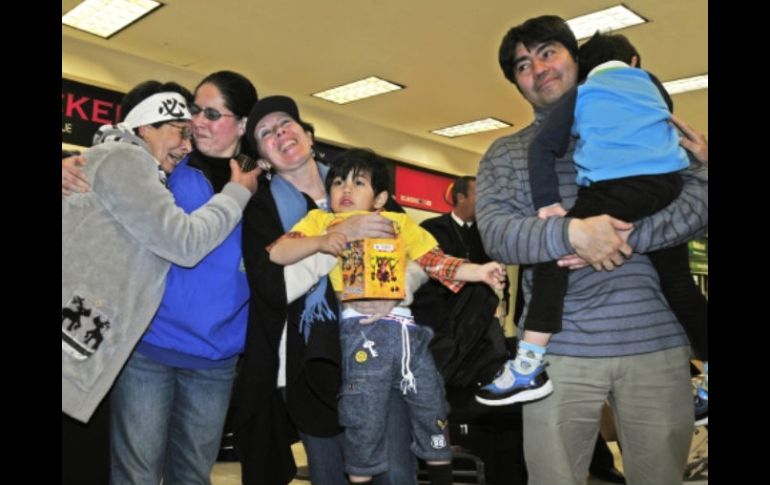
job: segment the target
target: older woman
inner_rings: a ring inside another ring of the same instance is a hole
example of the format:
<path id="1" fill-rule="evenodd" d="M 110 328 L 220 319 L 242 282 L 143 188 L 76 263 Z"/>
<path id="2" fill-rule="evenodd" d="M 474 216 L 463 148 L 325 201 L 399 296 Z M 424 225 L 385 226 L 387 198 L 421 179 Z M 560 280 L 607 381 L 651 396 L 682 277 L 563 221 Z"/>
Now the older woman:
<path id="1" fill-rule="evenodd" d="M 327 207 L 327 195 L 324 185 L 327 168 L 314 160 L 311 136 L 293 100 L 284 96 L 271 96 L 259 101 L 250 112 L 245 136 L 272 169 L 272 178 L 261 182 L 263 186 L 244 212 L 244 261 L 252 292 L 249 330 L 236 400 L 236 444 L 242 456 L 243 484 L 286 484 L 293 476 L 295 468 L 289 445 L 298 431 L 308 455 L 311 482 L 320 485 L 345 485 L 341 429 L 338 422 L 336 405 L 341 379 L 337 300 L 325 276 L 336 262 L 334 257 L 320 255 L 305 260 L 306 269 L 315 264 L 315 275 L 271 263 L 265 247 L 275 241 L 312 208 Z M 381 484 L 407 485 L 416 483 L 415 460 L 410 451 L 411 438 L 403 403 L 394 395 L 389 420 L 389 471 L 374 481 Z M 393 237 L 392 224 L 376 213 L 351 218 L 335 227 L 350 239 L 366 237 Z M 390 307 L 361 308 L 362 313 L 386 313 L 394 304 L 379 302 Z"/>

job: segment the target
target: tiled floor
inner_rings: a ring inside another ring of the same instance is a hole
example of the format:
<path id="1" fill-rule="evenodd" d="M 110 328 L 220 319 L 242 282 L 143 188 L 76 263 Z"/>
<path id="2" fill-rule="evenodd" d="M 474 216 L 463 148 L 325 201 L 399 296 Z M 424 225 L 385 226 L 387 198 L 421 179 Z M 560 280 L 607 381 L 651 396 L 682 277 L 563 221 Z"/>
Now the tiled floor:
<path id="1" fill-rule="evenodd" d="M 687 472 L 690 478 L 683 480 L 683 485 L 708 485 L 708 431 L 703 427 L 695 429 Z M 217 463 L 213 469 L 212 478 L 213 485 L 240 485 L 240 465 L 236 463 Z M 293 446 L 296 461 L 298 466 L 306 466 L 306 458 L 302 444 L 298 443 Z M 616 467 L 622 471 L 622 464 L 616 443 L 610 441 L 609 446 L 615 456 Z M 585 485 L 605 485 L 605 482 L 590 478 Z M 293 480 L 290 485 L 308 485 L 309 481 L 299 480 Z"/>

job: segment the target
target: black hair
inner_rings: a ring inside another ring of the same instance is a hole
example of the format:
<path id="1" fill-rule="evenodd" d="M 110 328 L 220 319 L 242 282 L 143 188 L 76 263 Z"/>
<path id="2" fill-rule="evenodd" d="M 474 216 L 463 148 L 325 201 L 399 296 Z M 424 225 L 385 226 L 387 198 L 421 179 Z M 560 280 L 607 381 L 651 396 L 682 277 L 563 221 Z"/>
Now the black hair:
<path id="1" fill-rule="evenodd" d="M 546 15 L 532 18 L 519 25 L 512 27 L 503 38 L 499 50 L 499 64 L 506 78 L 512 83 L 518 87 L 515 76 L 514 63 L 516 56 L 515 52 L 517 44 L 521 43 L 529 49 L 541 43 L 553 41 L 562 44 L 569 52 L 575 61 L 577 60 L 578 52 L 577 41 L 572 31 L 562 18 L 552 15 Z"/>
<path id="2" fill-rule="evenodd" d="M 299 120 L 298 123 L 303 129 L 305 132 L 309 132 L 311 137 L 311 139 L 314 143 L 315 139 L 315 129 L 313 124 L 309 122 L 307 122 L 303 120 Z"/>
<path id="3" fill-rule="evenodd" d="M 624 35 L 620 34 L 604 34 L 597 31 L 591 38 L 579 47 L 578 53 L 580 61 L 578 67 L 578 80 L 581 81 L 585 79 L 590 71 L 597 66 L 605 62 L 613 60 L 618 60 L 630 64 L 634 56 L 638 57 L 636 67 L 641 67 L 641 57 L 636 49 Z"/>
<path id="4" fill-rule="evenodd" d="M 238 73 L 231 71 L 224 70 L 212 73 L 207 76 L 195 87 L 196 93 L 200 87 L 205 84 L 213 84 L 220 92 L 224 100 L 225 107 L 240 118 L 248 116 L 250 111 L 258 99 L 257 91 L 254 85 L 244 76 Z"/>
<path id="5" fill-rule="evenodd" d="M 455 207 L 458 201 L 456 197 L 460 194 L 467 196 L 468 192 L 469 183 L 476 180 L 476 176 L 461 176 L 456 180 L 452 186 L 451 193 L 452 205 Z"/>
<path id="6" fill-rule="evenodd" d="M 381 191 L 390 191 L 390 175 L 384 161 L 373 151 L 369 149 L 353 148 L 344 151 L 335 156 L 329 166 L 329 171 L 326 178 L 325 185 L 327 193 L 331 193 L 331 186 L 333 181 L 337 176 L 345 180 L 352 171 L 354 177 L 360 174 L 368 174 L 371 180 L 371 184 L 376 197 Z"/>
<path id="7" fill-rule="evenodd" d="M 405 209 L 397 202 L 393 195 L 389 194 L 387 200 L 382 209 L 389 212 L 406 213 Z"/>

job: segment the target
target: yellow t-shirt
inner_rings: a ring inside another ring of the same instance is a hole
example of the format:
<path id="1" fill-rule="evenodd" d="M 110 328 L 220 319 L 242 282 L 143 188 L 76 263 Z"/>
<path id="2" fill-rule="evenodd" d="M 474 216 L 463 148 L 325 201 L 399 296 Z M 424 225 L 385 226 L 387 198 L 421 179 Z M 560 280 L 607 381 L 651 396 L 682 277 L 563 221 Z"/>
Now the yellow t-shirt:
<path id="1" fill-rule="evenodd" d="M 394 222 L 394 228 L 397 238 L 404 244 L 408 259 L 414 260 L 419 258 L 434 248 L 439 244 L 430 233 L 415 222 L 406 213 L 388 212 L 379 212 L 382 216 Z M 354 211 L 336 214 L 315 209 L 310 212 L 292 228 L 290 232 L 296 232 L 308 236 L 319 236 L 326 233 L 327 228 L 354 215 L 371 213 L 366 211 Z M 340 261 L 329 274 L 334 290 L 340 293 L 343 289 L 343 281 Z"/>

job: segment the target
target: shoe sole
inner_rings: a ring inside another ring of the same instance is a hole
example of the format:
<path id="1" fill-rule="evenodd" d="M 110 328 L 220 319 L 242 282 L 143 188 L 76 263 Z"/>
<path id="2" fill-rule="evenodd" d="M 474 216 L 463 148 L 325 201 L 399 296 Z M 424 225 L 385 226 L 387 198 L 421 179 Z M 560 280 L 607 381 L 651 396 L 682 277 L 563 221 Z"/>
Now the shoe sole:
<path id="1" fill-rule="evenodd" d="M 550 380 L 549 380 L 539 388 L 521 392 L 500 400 L 490 400 L 477 396 L 475 396 L 476 401 L 487 406 L 501 406 L 521 402 L 527 402 L 536 400 L 544 397 L 553 392 L 553 386 Z"/>
<path id="2" fill-rule="evenodd" d="M 708 417 L 706 417 L 695 421 L 694 426 L 703 426 L 708 425 Z"/>

